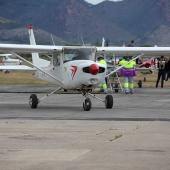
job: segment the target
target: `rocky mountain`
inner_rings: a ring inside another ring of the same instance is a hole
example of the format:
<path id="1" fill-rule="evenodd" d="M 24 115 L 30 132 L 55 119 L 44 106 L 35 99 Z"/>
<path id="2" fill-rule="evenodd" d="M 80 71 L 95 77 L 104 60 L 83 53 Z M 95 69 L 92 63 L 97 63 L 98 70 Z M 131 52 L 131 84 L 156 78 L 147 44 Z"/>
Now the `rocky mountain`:
<path id="1" fill-rule="evenodd" d="M 0 17 L 0 42 L 3 43 L 14 43 L 29 44 L 29 40 L 28 31 L 27 27 L 23 25 L 18 22 L 17 22 L 7 19 Z M 46 31 L 37 28 L 37 29 L 34 30 L 34 33 L 36 37 L 36 43 L 39 44 L 54 45 L 52 44 L 60 45 L 64 45 L 68 43 L 68 42 L 54 35 L 53 35 Z"/>
<path id="2" fill-rule="evenodd" d="M 129 43 L 131 39 L 136 39 L 136 45 L 149 44 L 149 45 L 170 46 L 170 38 L 167 36 L 170 35 L 170 0 L 128 0 L 116 2 L 106 1 L 96 5 L 91 5 L 83 0 L 38 0 L 40 1 L 26 0 L 8 0 L 0 2 L 0 40 L 3 41 L 22 43 L 28 43 L 27 25 L 31 23 L 33 24 L 36 38 L 39 44 L 51 44 L 50 32 L 54 35 L 57 44 L 63 44 L 67 42 L 74 43 L 81 43 L 80 35 L 82 37 L 85 43 L 95 44 L 99 39 L 101 42 L 102 36 L 109 40 L 109 45 L 121 45 L 122 42 Z"/>
<path id="3" fill-rule="evenodd" d="M 165 27 L 167 27 L 167 31 L 170 26 L 170 1 L 168 0 L 126 0 L 118 3 L 113 3 L 109 1 L 107 1 L 96 6 L 94 6 L 94 9 L 96 13 L 99 11 L 102 13 L 104 18 L 108 18 L 109 21 L 113 23 L 122 28 L 129 31 L 131 34 L 135 35 L 138 40 L 142 43 L 148 43 L 146 42 L 153 44 L 155 40 L 155 36 L 159 37 L 159 41 L 154 43 L 159 43 L 159 45 L 170 45 L 170 42 L 167 37 L 165 40 L 165 35 L 162 28 L 160 32 L 160 28 Z M 160 35 L 155 35 L 156 31 L 157 32 L 161 33 L 162 37 Z"/>

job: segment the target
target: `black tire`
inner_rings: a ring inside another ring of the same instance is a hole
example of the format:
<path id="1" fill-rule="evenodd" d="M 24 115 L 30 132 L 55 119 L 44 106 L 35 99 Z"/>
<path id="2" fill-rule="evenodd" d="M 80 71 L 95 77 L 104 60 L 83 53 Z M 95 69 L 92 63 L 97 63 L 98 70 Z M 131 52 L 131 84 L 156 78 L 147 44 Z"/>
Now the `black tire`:
<path id="1" fill-rule="evenodd" d="M 142 82 L 143 81 L 139 80 L 138 85 L 139 88 L 142 88 Z"/>
<path id="2" fill-rule="evenodd" d="M 118 87 L 119 89 L 119 84 L 117 83 L 115 83 L 115 92 L 118 92 L 119 91 Z"/>
<path id="3" fill-rule="evenodd" d="M 33 109 L 37 108 L 38 103 L 38 99 L 36 94 L 33 94 L 30 96 L 29 103 L 32 109 L 33 107 Z"/>
<path id="4" fill-rule="evenodd" d="M 148 68 L 150 67 L 150 64 L 148 63 L 146 63 L 145 67 Z"/>
<path id="5" fill-rule="evenodd" d="M 105 105 L 107 109 L 111 109 L 113 106 L 113 99 L 112 95 L 107 95 L 105 99 Z"/>
<path id="6" fill-rule="evenodd" d="M 83 107 L 84 111 L 89 111 L 91 109 L 92 103 L 91 105 L 91 100 L 89 98 L 85 99 L 85 101 L 83 103 Z"/>
<path id="7" fill-rule="evenodd" d="M 144 82 L 146 82 L 146 77 L 144 77 Z"/>

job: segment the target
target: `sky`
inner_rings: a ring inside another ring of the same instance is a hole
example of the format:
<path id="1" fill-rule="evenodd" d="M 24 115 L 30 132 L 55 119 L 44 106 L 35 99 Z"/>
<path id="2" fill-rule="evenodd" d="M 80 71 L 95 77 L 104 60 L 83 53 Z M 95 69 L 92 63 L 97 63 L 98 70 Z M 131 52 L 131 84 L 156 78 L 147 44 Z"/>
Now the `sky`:
<path id="1" fill-rule="evenodd" d="M 102 2 L 102 1 L 106 1 L 104 0 L 84 0 L 87 2 L 91 4 L 95 5 Z M 123 1 L 121 0 L 108 0 L 111 1 L 115 1 L 113 2 L 119 1 Z"/>

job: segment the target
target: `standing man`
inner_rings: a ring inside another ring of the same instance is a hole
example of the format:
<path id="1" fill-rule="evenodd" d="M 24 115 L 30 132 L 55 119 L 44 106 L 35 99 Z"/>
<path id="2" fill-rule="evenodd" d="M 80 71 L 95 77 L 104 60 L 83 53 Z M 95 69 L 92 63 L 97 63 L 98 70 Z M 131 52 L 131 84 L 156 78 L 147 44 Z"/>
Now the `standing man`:
<path id="1" fill-rule="evenodd" d="M 130 47 L 135 47 L 135 41 L 133 40 L 131 40 L 131 43 L 127 46 Z"/>
<path id="2" fill-rule="evenodd" d="M 126 45 L 123 41 L 122 46 L 123 47 L 127 46 Z"/>
<path id="3" fill-rule="evenodd" d="M 130 47 L 135 47 L 135 41 L 133 40 L 131 40 L 131 43 L 127 46 Z M 141 64 L 142 62 L 142 60 L 138 58 L 136 60 L 136 64 Z"/>
<path id="4" fill-rule="evenodd" d="M 132 62 L 128 63 L 131 59 L 131 57 L 130 56 L 126 56 L 125 59 L 121 60 L 119 63 L 119 65 L 124 66 L 122 65 L 126 65 L 122 68 L 121 67 L 120 73 L 123 77 L 124 81 L 124 84 L 125 94 L 129 94 L 129 91 L 132 95 L 134 92 L 134 90 L 133 77 L 136 76 L 135 68 L 134 68 L 136 64 L 136 62 L 134 61 L 130 61 Z M 127 63 L 129 64 L 126 64 Z"/>
<path id="5" fill-rule="evenodd" d="M 165 67 L 166 73 L 165 77 L 165 81 L 169 81 L 168 80 L 170 76 L 170 55 L 168 60 L 167 58 L 166 61 L 165 65 L 166 63 Z"/>
<path id="6" fill-rule="evenodd" d="M 103 82 L 99 84 L 100 90 L 102 92 L 106 93 L 109 91 L 107 90 L 106 77 Z M 104 67 L 105 65 L 107 70 L 107 64 L 105 60 L 104 61 L 104 56 L 100 54 L 98 58 L 98 61 L 99 63 L 104 65 Z"/>
<path id="7" fill-rule="evenodd" d="M 161 56 L 158 60 L 158 75 L 156 83 L 156 88 L 157 88 L 161 77 L 161 88 L 163 88 L 164 83 L 165 79 L 166 71 L 165 69 L 166 65 L 164 56 Z"/>

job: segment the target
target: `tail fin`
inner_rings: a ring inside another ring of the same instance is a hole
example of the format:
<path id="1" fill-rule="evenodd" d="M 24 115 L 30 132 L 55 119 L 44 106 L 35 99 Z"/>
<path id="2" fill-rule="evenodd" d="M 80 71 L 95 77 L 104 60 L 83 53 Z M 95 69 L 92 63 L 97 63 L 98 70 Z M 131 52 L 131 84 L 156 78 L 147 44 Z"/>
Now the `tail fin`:
<path id="1" fill-rule="evenodd" d="M 105 45 L 105 40 L 103 36 L 102 43 L 102 47 L 106 46 Z"/>
<path id="2" fill-rule="evenodd" d="M 38 53 L 32 53 L 32 60 L 33 64 L 39 67 L 46 67 L 51 63 L 47 60 L 43 59 L 40 58 Z M 29 37 L 30 41 L 30 45 L 36 45 L 36 43 L 33 31 L 33 26 L 30 24 L 28 27 Z"/>

